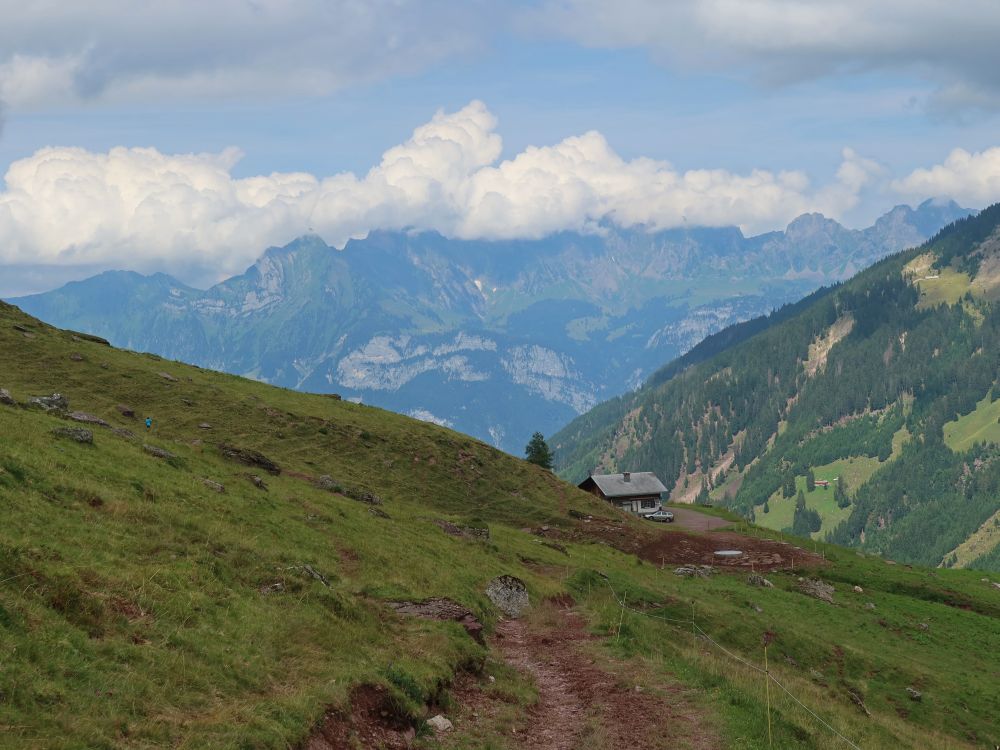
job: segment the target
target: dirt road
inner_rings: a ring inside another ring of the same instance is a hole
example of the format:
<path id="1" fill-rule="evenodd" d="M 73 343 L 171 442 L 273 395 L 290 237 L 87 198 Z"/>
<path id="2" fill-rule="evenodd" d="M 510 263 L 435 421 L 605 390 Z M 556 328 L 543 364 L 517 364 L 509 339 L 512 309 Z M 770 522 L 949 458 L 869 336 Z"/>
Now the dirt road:
<path id="1" fill-rule="evenodd" d="M 733 522 L 719 517 L 706 514 L 695 510 L 670 506 L 669 510 L 674 514 L 674 526 L 688 530 L 701 532 L 733 525 Z"/>

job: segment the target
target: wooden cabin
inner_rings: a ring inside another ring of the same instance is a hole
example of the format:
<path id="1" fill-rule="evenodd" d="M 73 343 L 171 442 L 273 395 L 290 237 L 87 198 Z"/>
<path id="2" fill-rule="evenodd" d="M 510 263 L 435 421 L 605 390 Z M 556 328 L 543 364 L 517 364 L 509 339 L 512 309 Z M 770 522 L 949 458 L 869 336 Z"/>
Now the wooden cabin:
<path id="1" fill-rule="evenodd" d="M 653 472 L 624 472 L 619 474 L 591 475 L 578 485 L 579 488 L 605 500 L 617 507 L 636 514 L 645 514 L 654 512 L 661 507 L 661 499 L 668 490 Z"/>

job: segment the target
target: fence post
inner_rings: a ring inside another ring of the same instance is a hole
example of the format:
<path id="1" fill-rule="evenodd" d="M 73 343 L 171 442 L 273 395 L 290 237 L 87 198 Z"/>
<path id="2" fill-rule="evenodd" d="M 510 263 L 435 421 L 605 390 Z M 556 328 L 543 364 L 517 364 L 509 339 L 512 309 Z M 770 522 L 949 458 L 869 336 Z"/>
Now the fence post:
<path id="1" fill-rule="evenodd" d="M 621 603 L 621 608 L 620 617 L 617 629 L 616 638 L 616 645 L 620 640 L 620 633 L 625 612 L 625 608 L 627 599 L 627 591 L 623 593 L 623 597 Z"/>
<path id="2" fill-rule="evenodd" d="M 766 701 L 767 711 L 768 738 L 769 748 L 773 748 L 770 697 L 769 688 L 770 678 L 767 653 L 767 648 L 770 638 L 770 633 L 765 633 L 763 640 L 764 654 L 764 664 Z"/>

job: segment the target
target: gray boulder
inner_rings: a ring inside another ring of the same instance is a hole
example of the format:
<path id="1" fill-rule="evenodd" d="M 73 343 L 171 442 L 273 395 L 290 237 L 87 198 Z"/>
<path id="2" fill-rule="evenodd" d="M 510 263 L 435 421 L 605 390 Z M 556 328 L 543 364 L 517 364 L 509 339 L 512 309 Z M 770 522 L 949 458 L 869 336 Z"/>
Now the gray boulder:
<path id="1" fill-rule="evenodd" d="M 0 404 L 12 406 L 16 405 L 16 401 L 6 389 L 0 388 Z"/>
<path id="2" fill-rule="evenodd" d="M 747 581 L 748 585 L 772 588 L 773 584 L 763 576 L 757 573 L 753 573 L 747 577 Z"/>
<path id="3" fill-rule="evenodd" d="M 78 443 L 87 444 L 93 444 L 93 431 L 84 428 L 62 427 L 52 430 L 52 434 L 58 437 L 68 439 Z"/>
<path id="4" fill-rule="evenodd" d="M 485 592 L 489 599 L 507 616 L 514 619 L 518 618 L 529 605 L 529 598 L 526 586 L 521 579 L 508 575 L 501 575 L 490 581 L 486 588 Z"/>
<path id="5" fill-rule="evenodd" d="M 817 579 L 804 579 L 799 584 L 799 589 L 802 593 L 829 603 L 833 603 L 833 594 L 835 590 L 833 586 Z"/>

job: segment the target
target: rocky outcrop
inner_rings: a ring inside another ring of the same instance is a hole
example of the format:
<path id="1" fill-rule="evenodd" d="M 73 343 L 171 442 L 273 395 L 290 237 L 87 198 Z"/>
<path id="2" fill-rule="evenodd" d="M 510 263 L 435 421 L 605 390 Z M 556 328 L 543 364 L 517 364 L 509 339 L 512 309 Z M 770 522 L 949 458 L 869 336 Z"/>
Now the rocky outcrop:
<path id="1" fill-rule="evenodd" d="M 55 393 L 49 396 L 38 396 L 29 398 L 27 405 L 32 408 L 37 408 L 47 412 L 56 411 L 65 411 L 69 406 L 69 402 L 67 398 L 59 393 Z"/>
<path id="2" fill-rule="evenodd" d="M 482 645 L 484 641 L 481 622 L 468 608 L 450 599 L 444 598 L 433 598 L 421 602 L 399 601 L 389 602 L 389 606 L 399 614 L 417 617 L 423 619 L 443 621 L 454 621 L 460 623 L 469 635 Z"/>
<path id="3" fill-rule="evenodd" d="M 279 475 L 282 469 L 273 461 L 258 451 L 246 448 L 242 448 L 224 443 L 219 445 L 218 449 L 220 453 L 224 458 L 249 466 L 259 468 L 272 475 Z"/>
<path id="4" fill-rule="evenodd" d="M 57 437 L 66 439 L 83 444 L 93 444 L 93 431 L 84 428 L 64 427 L 52 429 L 52 434 Z"/>
<path id="5" fill-rule="evenodd" d="M 110 427 L 109 423 L 102 419 L 94 415 L 83 412 L 74 411 L 67 414 L 65 418 L 78 422 L 86 424 L 90 424 L 103 427 Z"/>
<path id="6" fill-rule="evenodd" d="M 147 444 L 143 444 L 143 449 L 146 453 L 160 459 L 168 460 L 176 458 L 175 454 L 163 448 Z"/>
<path id="7" fill-rule="evenodd" d="M 0 404 L 5 405 L 11 406 L 15 406 L 16 402 L 9 392 L 5 389 L 0 388 Z"/>
<path id="8" fill-rule="evenodd" d="M 799 591 L 802 593 L 829 603 L 833 603 L 833 594 L 835 590 L 832 585 L 817 579 L 800 579 L 798 586 Z"/>

